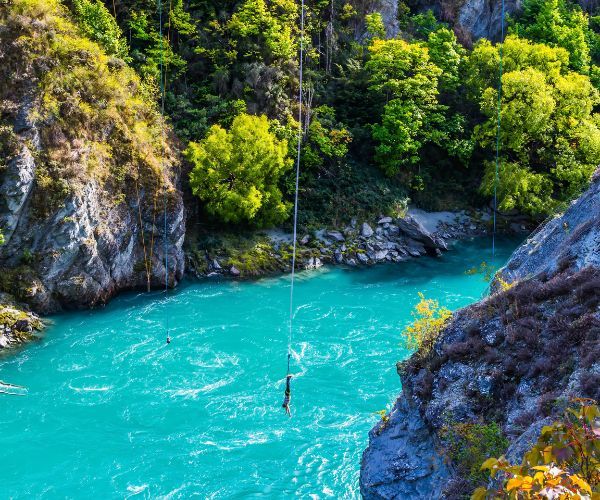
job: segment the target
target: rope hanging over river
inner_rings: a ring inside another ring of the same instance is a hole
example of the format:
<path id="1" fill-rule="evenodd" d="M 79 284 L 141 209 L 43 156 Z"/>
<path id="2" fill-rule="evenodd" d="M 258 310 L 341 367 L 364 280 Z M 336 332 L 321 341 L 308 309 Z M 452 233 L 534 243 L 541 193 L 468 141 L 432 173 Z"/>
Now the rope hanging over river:
<path id="1" fill-rule="evenodd" d="M 494 260 L 496 252 L 497 213 L 497 192 L 499 180 L 500 146 L 501 122 L 502 98 L 503 54 L 503 49 L 505 25 L 505 0 L 502 0 L 501 7 L 501 35 L 499 45 L 499 73 L 498 94 L 497 117 L 496 144 L 495 171 L 493 201 L 493 223 L 492 246 L 492 260 Z"/>

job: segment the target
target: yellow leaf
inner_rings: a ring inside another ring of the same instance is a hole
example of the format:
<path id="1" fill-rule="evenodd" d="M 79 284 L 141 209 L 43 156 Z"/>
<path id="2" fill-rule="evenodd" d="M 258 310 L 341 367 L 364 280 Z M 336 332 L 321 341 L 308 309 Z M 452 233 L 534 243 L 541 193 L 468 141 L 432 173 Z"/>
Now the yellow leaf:
<path id="1" fill-rule="evenodd" d="M 509 479 L 506 486 L 506 489 L 510 491 L 520 487 L 523 483 L 523 482 L 522 478 L 518 477 L 514 477 L 514 478 Z"/>
<path id="2" fill-rule="evenodd" d="M 498 461 L 497 459 L 492 457 L 493 458 L 488 458 L 488 459 L 484 461 L 481 467 L 481 470 L 491 469 L 493 467 L 497 465 Z"/>

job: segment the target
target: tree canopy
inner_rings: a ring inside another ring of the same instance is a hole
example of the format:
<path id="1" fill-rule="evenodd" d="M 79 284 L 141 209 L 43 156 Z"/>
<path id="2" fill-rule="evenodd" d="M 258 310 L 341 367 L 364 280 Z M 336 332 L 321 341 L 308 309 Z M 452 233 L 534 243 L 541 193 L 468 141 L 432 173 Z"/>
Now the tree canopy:
<path id="1" fill-rule="evenodd" d="M 266 116 L 254 116 L 242 114 L 234 119 L 231 127 L 227 130 L 218 125 L 212 126 L 204 139 L 197 143 L 191 142 L 186 152 L 187 159 L 194 165 L 190 177 L 190 185 L 194 193 L 204 201 L 209 212 L 226 222 L 237 223 L 246 222 L 256 226 L 263 226 L 282 222 L 288 215 L 289 205 L 282 200 L 282 195 L 279 185 L 282 176 L 293 164 L 287 155 L 288 147 L 286 141 L 278 139 L 270 129 L 270 124 Z"/>

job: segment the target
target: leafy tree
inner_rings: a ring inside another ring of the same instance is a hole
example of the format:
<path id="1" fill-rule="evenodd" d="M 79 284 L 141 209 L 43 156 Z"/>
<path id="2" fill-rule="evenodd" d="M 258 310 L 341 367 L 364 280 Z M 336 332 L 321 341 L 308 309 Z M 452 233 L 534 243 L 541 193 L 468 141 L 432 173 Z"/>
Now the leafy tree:
<path id="1" fill-rule="evenodd" d="M 590 37 L 589 18 L 578 5 L 567 0 L 524 0 L 522 11 L 512 30 L 518 36 L 557 47 L 561 47 L 567 50 L 569 54 L 571 67 L 576 70 L 585 72 L 589 71 L 591 59 L 589 41 Z"/>
<path id="2" fill-rule="evenodd" d="M 231 18 L 227 26 L 233 37 L 233 47 L 239 51 L 244 58 L 250 57 L 254 58 L 260 55 L 268 60 L 283 59 L 290 59 L 295 53 L 295 39 L 294 35 L 296 23 L 296 3 L 292 0 L 278 0 L 268 3 L 264 0 L 244 0 L 241 6 Z"/>
<path id="3" fill-rule="evenodd" d="M 193 166 L 190 176 L 190 184 L 193 192 L 205 202 L 208 211 L 225 222 L 237 223 L 248 222 L 259 227 L 282 222 L 288 215 L 289 205 L 283 201 L 279 185 L 282 176 L 291 166 L 292 162 L 287 156 L 288 147 L 286 142 L 278 139 L 270 130 L 269 120 L 264 116 L 255 116 L 243 114 L 235 118 L 228 131 L 217 124 L 211 127 L 206 137 L 198 143 L 191 142 L 186 151 L 186 156 Z"/>
<path id="4" fill-rule="evenodd" d="M 462 62 L 465 56 L 466 51 L 458 42 L 453 31 L 446 28 L 441 28 L 430 33 L 427 40 L 427 44 L 430 60 L 443 71 L 439 78 L 440 87 L 440 91 L 449 93 L 456 92 L 460 84 L 460 73 Z"/>
<path id="5" fill-rule="evenodd" d="M 121 30 L 115 19 L 100 0 L 72 0 L 72 4 L 76 19 L 87 37 L 99 43 L 107 53 L 125 59 L 128 57 L 128 47 Z"/>
<path id="6" fill-rule="evenodd" d="M 575 196 L 588 182 L 600 159 L 600 130 L 592 108 L 599 102 L 599 97 L 588 77 L 569 71 L 563 49 L 555 49 L 521 40 L 514 37 L 508 37 L 504 46 L 507 64 L 502 80 L 500 148 L 501 152 L 498 189 L 500 210 L 516 209 L 534 215 L 543 215 L 551 212 L 561 203 Z M 475 129 L 475 137 L 488 152 L 488 157 L 492 157 L 495 147 L 497 120 L 498 92 L 495 86 L 489 86 L 482 91 L 480 100 L 481 110 L 488 119 Z M 474 49 L 470 65 L 476 67 L 472 80 L 481 79 L 474 87 L 489 85 L 495 78 L 488 74 L 487 81 L 485 77 L 491 60 L 497 60 L 497 48 L 483 41 Z M 495 164 L 489 160 L 486 164 L 482 188 L 484 195 L 493 194 L 495 179 Z"/>
<path id="7" fill-rule="evenodd" d="M 459 115 L 448 115 L 448 107 L 439 103 L 439 87 L 442 81 L 444 86 L 456 85 L 460 60 L 459 49 L 455 49 L 457 58 L 444 64 L 450 73 L 446 74 L 430 59 L 428 47 L 422 43 L 411 43 L 401 40 L 375 40 L 369 49 L 371 57 L 365 66 L 370 75 L 370 90 L 385 93 L 388 99 L 383 110 L 381 122 L 373 126 L 373 138 L 376 142 L 375 159 L 390 177 L 401 173 L 406 177 L 411 188 L 418 191 L 424 188 L 420 174 L 415 174 L 413 167 L 419 167 L 427 163 L 428 153 L 426 148 L 434 147 L 458 158 L 467 158 L 470 154 L 469 141 L 464 141 L 464 119 Z M 453 44 L 453 36 L 441 30 L 438 38 L 432 36 L 432 45 L 442 51 L 442 44 Z M 435 57 L 441 56 L 439 51 Z"/>
<path id="8" fill-rule="evenodd" d="M 375 12 L 369 14 L 365 16 L 365 22 L 367 33 L 370 38 L 375 38 L 384 39 L 386 35 L 386 31 L 384 23 L 381 15 L 379 12 Z"/>

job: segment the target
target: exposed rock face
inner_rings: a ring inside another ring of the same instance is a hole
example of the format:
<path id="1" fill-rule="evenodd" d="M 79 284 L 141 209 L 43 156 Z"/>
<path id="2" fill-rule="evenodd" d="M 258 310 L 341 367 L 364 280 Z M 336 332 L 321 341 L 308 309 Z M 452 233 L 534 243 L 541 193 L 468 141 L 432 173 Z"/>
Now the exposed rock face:
<path id="1" fill-rule="evenodd" d="M 182 247 L 185 230 L 184 209 L 175 166 L 178 160 L 175 142 L 155 105 L 144 95 L 142 85 L 134 71 L 121 60 L 107 56 L 100 47 L 80 38 L 81 34 L 63 8 L 38 9 L 34 1 L 15 9 L 7 2 L 0 4 L 0 81 L 11 84 L 0 86 L 0 226 L 6 242 L 0 246 L 0 289 L 31 305 L 38 312 L 47 313 L 65 307 L 89 306 L 103 302 L 122 289 L 163 285 L 165 281 L 165 251 L 169 261 L 168 283 L 173 286 L 183 273 L 184 261 Z M 167 211 L 166 232 L 163 226 L 163 189 L 165 185 Z M 48 84 L 48 80 L 60 82 L 59 89 Z"/>
<path id="2" fill-rule="evenodd" d="M 590 188 L 567 209 L 565 213 L 552 219 L 541 227 L 528 238 L 527 242 L 516 251 L 502 273 L 505 280 L 512 281 L 519 280 L 542 273 L 555 273 L 562 263 L 568 262 L 577 270 L 590 266 L 600 268 L 600 170 L 593 179 Z"/>
<path id="3" fill-rule="evenodd" d="M 449 2 L 442 0 L 420 0 L 417 4 L 419 10 L 424 11 L 430 9 L 443 21 L 451 23 L 462 36 L 468 40 L 476 40 L 480 38 L 487 38 L 493 40 L 500 40 L 501 30 L 501 12 L 502 4 L 500 0 L 470 0 Z M 521 0 L 506 0 L 505 5 L 506 14 L 511 14 L 520 9 Z"/>
<path id="4" fill-rule="evenodd" d="M 574 397 L 600 398 L 600 244 L 599 176 L 589 189 L 561 216 L 550 221 L 517 250 L 503 272 L 504 280 L 518 280 L 508 289 L 497 284 L 498 291 L 482 301 L 458 312 L 441 334 L 429 355 L 416 355 L 398 366 L 404 390 L 391 413 L 389 425 L 376 427 L 370 434 L 370 445 L 364 452 L 361 473 L 361 491 L 366 498 L 456 498 L 471 492 L 474 485 L 468 482 L 460 463 L 452 463 L 450 467 L 443 466 L 445 444 L 442 429 L 460 423 L 497 423 L 511 442 L 505 456 L 516 463 L 536 439 L 542 426 L 552 421 L 565 402 Z M 403 457 L 420 457 L 428 449 L 432 455 L 425 464 L 403 467 Z"/>
<path id="5" fill-rule="evenodd" d="M 0 247 L 0 266 L 13 269 L 25 264 L 29 269 L 14 277 L 27 287 L 19 298 L 26 301 L 37 311 L 47 313 L 66 307 L 89 306 L 104 302 L 120 290 L 146 286 L 147 280 L 144 262 L 152 257 L 150 282 L 152 286 L 165 285 L 164 250 L 166 245 L 169 261 L 169 282 L 172 286 L 183 276 L 184 262 L 182 248 L 185 230 L 184 208 L 180 191 L 168 193 L 167 232 L 165 236 L 161 207 L 154 209 L 152 194 L 140 189 L 140 208 L 132 188 L 122 203 L 116 203 L 109 193 L 102 189 L 96 181 L 92 181 L 66 199 L 62 207 L 47 218 L 39 218 L 32 206 L 32 197 L 36 184 L 36 161 L 25 140 L 36 134 L 33 124 L 30 129 L 22 130 L 18 136 L 21 142 L 21 153 L 10 159 L 4 172 L 0 172 L 0 225 L 3 229 L 6 243 Z"/>

